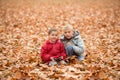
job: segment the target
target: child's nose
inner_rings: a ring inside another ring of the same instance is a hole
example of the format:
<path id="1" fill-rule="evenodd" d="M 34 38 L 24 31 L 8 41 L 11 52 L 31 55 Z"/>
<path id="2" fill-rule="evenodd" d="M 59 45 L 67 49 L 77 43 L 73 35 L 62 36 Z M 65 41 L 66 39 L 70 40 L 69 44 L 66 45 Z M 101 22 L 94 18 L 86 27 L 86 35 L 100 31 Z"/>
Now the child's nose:
<path id="1" fill-rule="evenodd" d="M 69 35 L 69 33 L 65 33 L 68 35 Z"/>
<path id="2" fill-rule="evenodd" d="M 53 37 L 57 37 L 55 34 Z"/>

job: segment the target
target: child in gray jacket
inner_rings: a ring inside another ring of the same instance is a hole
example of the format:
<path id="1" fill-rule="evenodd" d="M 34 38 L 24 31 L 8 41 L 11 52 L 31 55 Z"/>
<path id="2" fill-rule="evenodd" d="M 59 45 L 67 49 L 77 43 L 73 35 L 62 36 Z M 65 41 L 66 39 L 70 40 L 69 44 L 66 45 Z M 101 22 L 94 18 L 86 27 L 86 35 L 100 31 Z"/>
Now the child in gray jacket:
<path id="1" fill-rule="evenodd" d="M 78 59 L 78 60 L 82 61 L 80 60 L 84 60 L 84 56 L 83 55 L 85 48 L 83 40 L 82 40 L 78 31 L 74 31 L 73 27 L 71 25 L 67 24 L 63 29 L 63 34 L 60 39 L 61 41 L 61 43 L 62 41 L 64 45 L 66 50 L 67 56 L 77 55 Z"/>

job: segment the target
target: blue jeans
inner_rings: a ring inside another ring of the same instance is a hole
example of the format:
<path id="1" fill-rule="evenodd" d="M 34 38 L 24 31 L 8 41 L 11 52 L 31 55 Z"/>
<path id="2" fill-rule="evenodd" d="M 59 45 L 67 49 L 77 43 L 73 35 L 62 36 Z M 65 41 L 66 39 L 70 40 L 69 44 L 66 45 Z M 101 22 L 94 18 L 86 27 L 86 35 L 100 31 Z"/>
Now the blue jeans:
<path id="1" fill-rule="evenodd" d="M 67 46 L 66 49 L 67 56 L 72 56 L 74 54 L 73 47 L 71 46 Z"/>
<path id="2" fill-rule="evenodd" d="M 81 61 L 82 60 L 84 60 L 84 56 L 75 54 L 75 53 L 72 46 L 67 46 L 66 49 L 67 56 L 70 56 L 75 55 L 79 58 L 77 59 Z"/>

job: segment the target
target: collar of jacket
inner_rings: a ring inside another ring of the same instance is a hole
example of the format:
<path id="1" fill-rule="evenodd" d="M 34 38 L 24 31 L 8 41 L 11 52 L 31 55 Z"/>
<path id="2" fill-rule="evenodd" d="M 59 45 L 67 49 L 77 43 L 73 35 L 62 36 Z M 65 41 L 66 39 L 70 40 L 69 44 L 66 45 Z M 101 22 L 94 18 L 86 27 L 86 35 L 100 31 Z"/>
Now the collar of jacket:
<path id="1" fill-rule="evenodd" d="M 57 43 L 59 41 L 58 38 L 55 42 L 55 43 L 53 43 L 49 40 L 46 41 L 46 44 L 53 44 Z"/>

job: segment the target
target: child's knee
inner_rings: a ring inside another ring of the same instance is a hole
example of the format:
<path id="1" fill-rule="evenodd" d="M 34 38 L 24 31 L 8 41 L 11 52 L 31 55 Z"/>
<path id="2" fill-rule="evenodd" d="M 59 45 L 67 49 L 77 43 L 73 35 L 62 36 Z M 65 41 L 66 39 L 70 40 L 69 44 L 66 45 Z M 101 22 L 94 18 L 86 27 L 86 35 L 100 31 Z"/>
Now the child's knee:
<path id="1" fill-rule="evenodd" d="M 67 46 L 66 49 L 69 50 L 73 50 L 73 47 L 71 46 Z"/>
<path id="2" fill-rule="evenodd" d="M 73 47 L 71 46 L 67 46 L 66 49 L 67 55 L 70 56 L 74 54 Z"/>

